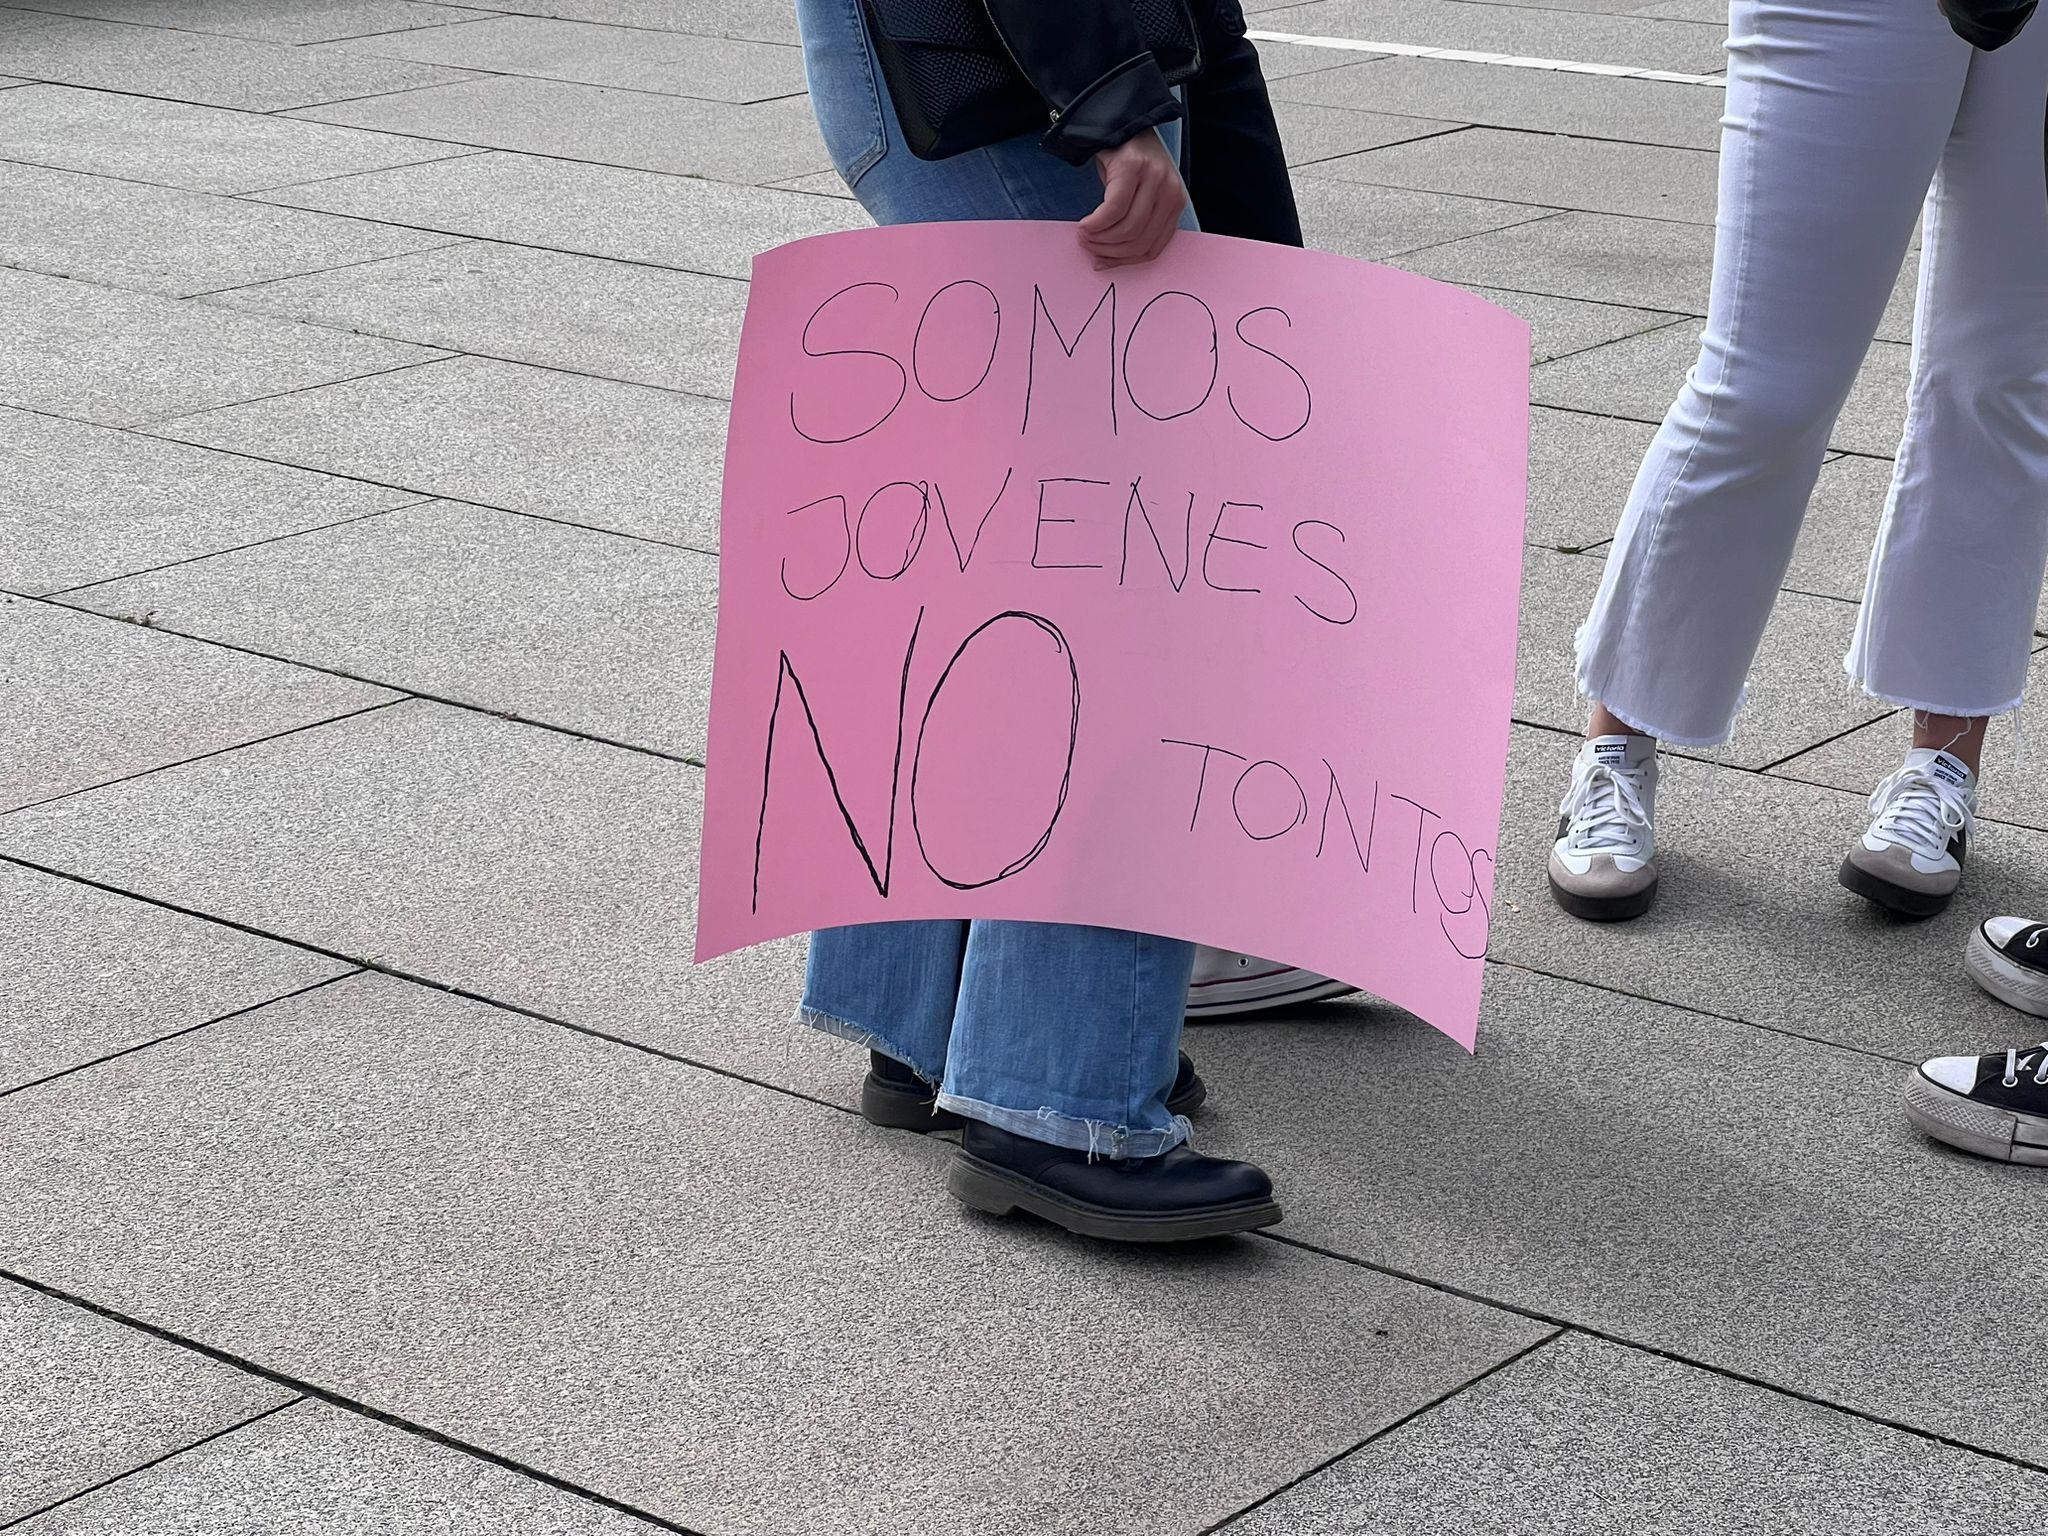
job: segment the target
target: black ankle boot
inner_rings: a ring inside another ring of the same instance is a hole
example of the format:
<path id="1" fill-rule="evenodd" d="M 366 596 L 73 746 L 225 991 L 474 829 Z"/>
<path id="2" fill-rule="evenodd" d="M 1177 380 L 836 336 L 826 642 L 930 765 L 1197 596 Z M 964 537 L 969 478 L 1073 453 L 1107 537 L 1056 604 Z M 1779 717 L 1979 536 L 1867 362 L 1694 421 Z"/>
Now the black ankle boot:
<path id="1" fill-rule="evenodd" d="M 871 1052 L 870 1067 L 861 1089 L 861 1115 L 870 1123 L 881 1127 L 926 1132 L 957 1130 L 964 1124 L 961 1116 L 936 1107 L 936 1089 L 919 1078 L 909 1067 L 878 1052 Z M 1181 1052 L 1175 1082 L 1165 1104 L 1171 1114 L 1190 1114 L 1206 1101 L 1207 1090 L 1190 1057 Z"/>
<path id="2" fill-rule="evenodd" d="M 969 1119 L 948 1181 L 953 1194 L 969 1207 L 1001 1215 L 1023 1208 L 1069 1231 L 1091 1237 L 1134 1242 L 1170 1242 L 1212 1237 L 1275 1224 L 1283 1218 L 1267 1174 L 1251 1164 L 1204 1156 L 1183 1145 L 1159 1156 L 1111 1160 L 1007 1132 Z"/>

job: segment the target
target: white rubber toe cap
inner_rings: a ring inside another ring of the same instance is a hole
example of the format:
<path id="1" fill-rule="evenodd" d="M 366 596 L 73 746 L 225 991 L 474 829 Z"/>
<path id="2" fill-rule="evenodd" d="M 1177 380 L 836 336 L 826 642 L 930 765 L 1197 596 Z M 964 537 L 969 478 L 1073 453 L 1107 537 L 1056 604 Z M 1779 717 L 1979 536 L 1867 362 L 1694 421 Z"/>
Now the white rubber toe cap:
<path id="1" fill-rule="evenodd" d="M 1926 1061 L 1921 1068 L 1922 1074 L 1939 1085 L 1957 1093 L 1966 1094 L 1975 1086 L 1977 1075 L 1977 1061 L 1975 1057 L 1951 1056 Z"/>
<path id="2" fill-rule="evenodd" d="M 2031 919 L 2013 916 L 1996 916 L 1983 921 L 1982 930 L 1985 936 L 1993 946 L 2001 948 L 2023 929 L 2030 925 Z"/>

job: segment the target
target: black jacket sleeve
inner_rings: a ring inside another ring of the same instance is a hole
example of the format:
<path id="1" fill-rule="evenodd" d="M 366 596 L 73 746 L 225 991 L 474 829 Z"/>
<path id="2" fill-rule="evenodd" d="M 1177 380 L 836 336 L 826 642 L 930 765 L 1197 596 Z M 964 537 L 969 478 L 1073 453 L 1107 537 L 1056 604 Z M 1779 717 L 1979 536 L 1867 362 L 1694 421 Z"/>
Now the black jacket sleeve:
<path id="1" fill-rule="evenodd" d="M 1120 145 L 1145 130 L 1180 118 L 1183 111 L 1142 37 L 1128 0 L 984 0 L 991 22 L 1021 72 L 1047 104 L 1051 125 L 1040 139 L 1044 149 L 1078 166 L 1100 151 Z"/>
<path id="2" fill-rule="evenodd" d="M 2027 23 L 2035 8 L 2036 0 L 1939 0 L 1941 11 L 1949 20 L 1956 34 L 1977 48 L 1988 51 L 2000 48 L 2013 39 Z"/>

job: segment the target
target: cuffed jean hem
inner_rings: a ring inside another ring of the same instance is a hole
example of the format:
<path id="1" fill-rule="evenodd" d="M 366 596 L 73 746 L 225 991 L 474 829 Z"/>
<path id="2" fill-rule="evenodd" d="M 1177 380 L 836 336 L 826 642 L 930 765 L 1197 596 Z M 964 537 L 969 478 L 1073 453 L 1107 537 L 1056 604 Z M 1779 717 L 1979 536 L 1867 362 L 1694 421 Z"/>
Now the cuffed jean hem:
<path id="1" fill-rule="evenodd" d="M 834 1036 L 891 1058 L 908 1067 L 928 1084 L 937 1084 L 942 1074 L 942 1068 L 927 1070 L 926 1065 L 905 1059 L 899 1048 L 883 1037 L 859 1025 L 801 1004 L 795 1011 L 792 1021 L 801 1026 Z"/>
<path id="2" fill-rule="evenodd" d="M 935 1099 L 938 1108 L 987 1123 L 1012 1134 L 1088 1153 L 1090 1157 L 1114 1160 L 1160 1156 L 1189 1141 L 1193 1127 L 1186 1117 L 1175 1115 L 1169 1128 L 1138 1131 L 1100 1121 L 1066 1115 L 1049 1107 L 1028 1111 L 1003 1107 L 941 1091 Z"/>

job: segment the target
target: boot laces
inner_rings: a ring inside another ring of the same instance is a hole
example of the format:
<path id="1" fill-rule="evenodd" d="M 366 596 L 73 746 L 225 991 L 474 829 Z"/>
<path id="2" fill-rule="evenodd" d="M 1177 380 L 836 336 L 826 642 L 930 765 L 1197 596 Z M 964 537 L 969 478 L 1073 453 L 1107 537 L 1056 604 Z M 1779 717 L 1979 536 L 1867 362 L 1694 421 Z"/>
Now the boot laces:
<path id="1" fill-rule="evenodd" d="M 1872 829 L 1931 861 L 1942 858 L 1953 835 L 1969 826 L 1971 807 L 1967 792 L 1922 766 L 1906 766 L 1892 773 L 1874 789 L 1868 803 L 1875 820 Z"/>
<path id="2" fill-rule="evenodd" d="M 1569 819 L 1568 838 L 1572 848 L 1588 851 L 1625 851 L 1636 847 L 1638 831 L 1650 827 L 1650 816 L 1642 798 L 1642 773 L 1600 761 L 1582 761 L 1576 765 L 1572 785 L 1559 809 Z"/>

